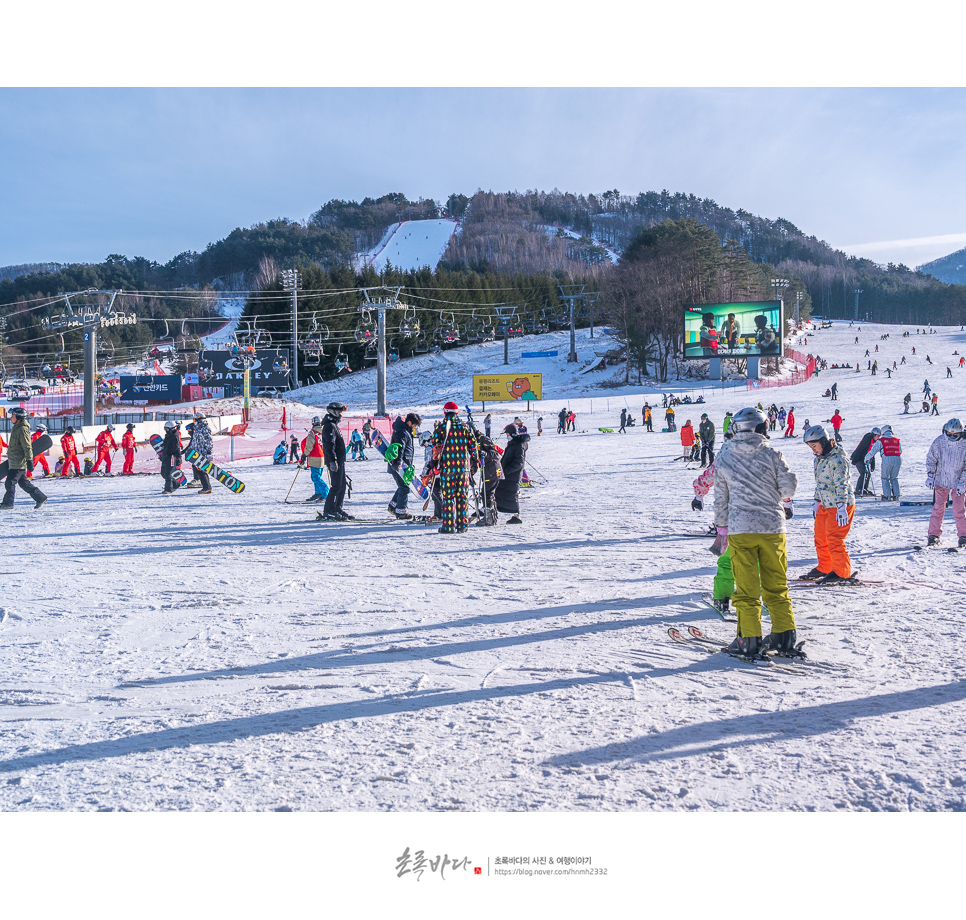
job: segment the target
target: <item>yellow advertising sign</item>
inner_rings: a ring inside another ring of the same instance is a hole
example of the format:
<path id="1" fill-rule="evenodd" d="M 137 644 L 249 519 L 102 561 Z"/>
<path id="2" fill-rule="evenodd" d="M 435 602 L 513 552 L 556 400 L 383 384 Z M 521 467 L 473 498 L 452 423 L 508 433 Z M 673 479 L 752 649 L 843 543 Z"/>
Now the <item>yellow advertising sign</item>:
<path id="1" fill-rule="evenodd" d="M 502 375 L 473 375 L 473 402 L 505 402 L 513 400 L 529 401 L 542 399 L 542 373 L 532 373 L 528 374 Z"/>

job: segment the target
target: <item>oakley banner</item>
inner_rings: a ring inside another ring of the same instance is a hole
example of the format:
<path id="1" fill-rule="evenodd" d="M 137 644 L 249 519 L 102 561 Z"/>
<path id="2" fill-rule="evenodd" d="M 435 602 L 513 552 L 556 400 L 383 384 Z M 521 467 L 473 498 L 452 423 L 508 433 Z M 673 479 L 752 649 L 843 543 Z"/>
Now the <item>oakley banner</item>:
<path id="1" fill-rule="evenodd" d="M 240 358 L 233 358 L 230 352 L 226 350 L 203 351 L 201 355 L 199 379 L 202 386 L 224 388 L 226 396 L 241 395 L 244 382 L 244 365 Z M 287 365 L 283 369 L 282 362 L 288 358 L 278 351 L 258 349 L 250 369 L 250 385 L 252 393 L 257 394 L 259 390 L 270 388 L 283 390 L 289 387 L 289 373 Z"/>

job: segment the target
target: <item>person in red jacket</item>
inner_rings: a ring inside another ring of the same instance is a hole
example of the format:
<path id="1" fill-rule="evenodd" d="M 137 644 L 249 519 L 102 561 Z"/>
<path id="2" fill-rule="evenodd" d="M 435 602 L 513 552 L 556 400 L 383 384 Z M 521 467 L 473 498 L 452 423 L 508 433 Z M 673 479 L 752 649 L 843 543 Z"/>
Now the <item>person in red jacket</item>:
<path id="1" fill-rule="evenodd" d="M 96 459 L 92 469 L 92 473 L 96 473 L 101 463 L 105 461 L 106 467 L 106 475 L 111 475 L 111 459 L 109 450 L 116 450 L 118 446 L 115 441 L 112 434 L 114 427 L 113 425 L 108 425 L 105 430 L 98 434 L 95 440 L 96 446 Z"/>
<path id="2" fill-rule="evenodd" d="M 50 476 L 50 470 L 47 461 L 46 452 L 34 455 L 34 462 L 35 466 L 39 465 L 43 470 L 45 476 Z M 45 435 L 47 431 L 46 426 L 42 424 L 38 424 L 36 429 L 31 436 L 31 444 L 39 438 Z M 32 473 L 28 471 L 28 478 L 32 478 Z"/>
<path id="3" fill-rule="evenodd" d="M 126 431 L 122 438 L 121 445 L 124 452 L 124 463 L 122 471 L 122 475 L 133 475 L 133 470 L 134 458 L 136 450 L 136 438 L 134 434 L 134 423 L 129 423 L 126 427 Z"/>
<path id="4" fill-rule="evenodd" d="M 680 431 L 680 437 L 683 450 L 683 458 L 687 460 L 691 457 L 695 441 L 695 436 L 691 420 L 689 418 Z"/>
<path id="5" fill-rule="evenodd" d="M 787 426 L 783 437 L 794 437 L 795 420 L 794 411 L 794 407 L 791 407 L 788 413 L 786 423 Z"/>
<path id="6" fill-rule="evenodd" d="M 840 429 L 844 420 L 837 409 L 830 420 L 834 433 L 834 437 L 837 443 L 841 443 Z"/>
<path id="7" fill-rule="evenodd" d="M 74 437 L 75 428 L 69 426 L 60 440 L 62 450 L 64 455 L 61 476 L 68 477 L 71 464 L 73 464 L 77 476 L 81 475 L 76 449 Z"/>

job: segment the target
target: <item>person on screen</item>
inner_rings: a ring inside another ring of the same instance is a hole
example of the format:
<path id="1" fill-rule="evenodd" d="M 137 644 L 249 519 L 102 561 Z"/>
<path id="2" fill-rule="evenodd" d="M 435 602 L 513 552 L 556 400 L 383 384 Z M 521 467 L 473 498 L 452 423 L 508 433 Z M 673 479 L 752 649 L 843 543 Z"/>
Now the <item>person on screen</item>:
<path id="1" fill-rule="evenodd" d="M 779 353 L 779 345 L 776 332 L 772 327 L 768 326 L 768 321 L 766 315 L 760 314 L 754 317 L 754 322 L 756 326 L 755 341 L 759 352 L 764 355 Z"/>
<path id="2" fill-rule="evenodd" d="M 726 345 L 729 350 L 737 349 L 740 330 L 734 313 L 729 313 L 722 330 Z"/>
<path id="3" fill-rule="evenodd" d="M 713 313 L 708 312 L 702 315 L 702 325 L 699 331 L 699 345 L 702 349 L 703 356 L 716 356 L 718 349 L 718 333 L 715 327 L 715 318 Z"/>

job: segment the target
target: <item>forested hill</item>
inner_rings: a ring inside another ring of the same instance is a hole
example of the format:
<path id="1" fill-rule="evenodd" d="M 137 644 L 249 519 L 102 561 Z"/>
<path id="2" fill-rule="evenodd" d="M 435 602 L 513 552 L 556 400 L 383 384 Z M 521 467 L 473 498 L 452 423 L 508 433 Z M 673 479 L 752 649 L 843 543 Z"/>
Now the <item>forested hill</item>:
<path id="1" fill-rule="evenodd" d="M 966 283 L 966 249 L 962 249 L 953 253 L 919 266 L 919 270 L 947 283 L 961 285 Z"/>

